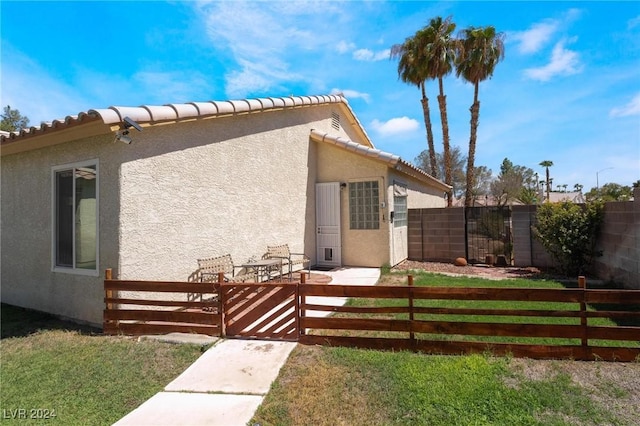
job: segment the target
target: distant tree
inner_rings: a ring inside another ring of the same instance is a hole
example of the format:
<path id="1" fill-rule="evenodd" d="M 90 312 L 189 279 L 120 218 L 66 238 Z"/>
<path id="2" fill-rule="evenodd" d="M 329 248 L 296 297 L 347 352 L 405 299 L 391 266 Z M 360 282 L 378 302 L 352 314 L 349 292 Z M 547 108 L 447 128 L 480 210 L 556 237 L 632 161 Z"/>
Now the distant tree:
<path id="1" fill-rule="evenodd" d="M 452 190 L 454 197 L 459 198 L 464 194 L 466 181 L 465 168 L 466 158 L 462 152 L 460 147 L 454 146 L 450 151 L 450 158 L 452 182 L 453 189 Z M 429 168 L 430 155 L 429 150 L 424 150 L 414 159 L 414 164 L 418 167 L 428 172 Z M 438 170 L 439 176 L 445 176 L 445 161 L 443 153 L 437 152 L 435 156 L 436 158 L 436 165 Z"/>
<path id="2" fill-rule="evenodd" d="M 539 200 L 539 194 L 536 188 L 524 187 L 520 189 L 520 193 L 516 199 L 521 202 L 525 205 L 533 205 L 538 204 Z"/>
<path id="3" fill-rule="evenodd" d="M 471 124 L 467 165 L 467 184 L 465 200 L 465 205 L 470 206 L 473 201 L 472 188 L 474 187 L 475 157 L 477 134 L 477 130 L 479 123 L 479 117 L 480 103 L 478 99 L 479 83 L 492 76 L 496 66 L 504 57 L 504 34 L 496 32 L 493 26 L 476 28 L 470 27 L 462 31 L 459 47 L 461 51 L 456 63 L 456 75 L 463 78 L 474 85 L 474 92 L 473 103 L 470 109 L 471 115 Z"/>
<path id="4" fill-rule="evenodd" d="M 499 206 L 506 205 L 515 200 L 519 200 L 527 204 L 531 202 L 535 203 L 536 199 L 535 196 L 537 191 L 536 186 L 535 172 L 531 169 L 523 166 L 514 165 L 508 158 L 504 158 L 500 168 L 500 172 L 496 180 L 491 183 L 491 193 Z"/>
<path id="5" fill-rule="evenodd" d="M 493 181 L 492 170 L 487 168 L 486 166 L 479 166 L 475 167 L 474 174 L 474 181 L 473 186 L 471 192 L 473 199 L 471 205 L 474 205 L 476 200 L 481 197 L 486 196 L 490 194 L 490 186 Z"/>
<path id="6" fill-rule="evenodd" d="M 633 196 L 633 188 L 629 186 L 623 186 L 616 183 L 607 183 L 598 188 L 593 188 L 584 195 L 588 201 L 593 201 L 598 200 L 606 202 L 611 201 L 629 201 Z"/>
<path id="7" fill-rule="evenodd" d="M 0 130 L 9 132 L 13 132 L 21 130 L 29 126 L 29 120 L 26 116 L 22 116 L 18 109 L 13 109 L 8 105 L 3 109 L 3 113 L 1 115 Z"/>
<path id="8" fill-rule="evenodd" d="M 583 188 L 583 185 L 576 183 L 574 186 L 574 190 L 577 192 L 581 192 Z"/>
<path id="9" fill-rule="evenodd" d="M 632 187 L 635 188 L 639 188 L 640 186 L 640 180 L 638 180 L 632 184 Z"/>
<path id="10" fill-rule="evenodd" d="M 545 182 L 546 186 L 546 199 L 548 202 L 550 198 L 551 184 L 552 180 L 550 179 L 549 168 L 549 167 L 553 166 L 553 162 L 549 160 L 545 160 L 538 164 L 541 165 L 539 166 L 545 167 L 546 174 L 546 178 Z"/>

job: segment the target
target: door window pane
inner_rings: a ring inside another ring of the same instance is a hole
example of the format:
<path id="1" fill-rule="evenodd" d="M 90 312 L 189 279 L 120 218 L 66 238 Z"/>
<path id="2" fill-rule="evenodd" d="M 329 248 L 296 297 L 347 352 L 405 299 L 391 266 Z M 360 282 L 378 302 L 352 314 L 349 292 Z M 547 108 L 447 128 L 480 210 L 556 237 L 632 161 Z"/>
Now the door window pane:
<path id="1" fill-rule="evenodd" d="M 402 227 L 407 226 L 408 222 L 407 217 L 408 217 L 407 210 L 407 196 L 394 196 L 394 227 Z"/>

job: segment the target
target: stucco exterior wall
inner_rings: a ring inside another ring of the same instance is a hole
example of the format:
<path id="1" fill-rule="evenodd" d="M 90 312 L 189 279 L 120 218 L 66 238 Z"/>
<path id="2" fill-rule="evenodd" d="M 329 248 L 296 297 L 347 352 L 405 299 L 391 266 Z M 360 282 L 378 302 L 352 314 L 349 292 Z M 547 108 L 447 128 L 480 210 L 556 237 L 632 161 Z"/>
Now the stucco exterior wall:
<path id="1" fill-rule="evenodd" d="M 107 265 L 115 265 L 117 257 L 118 199 L 117 165 L 113 160 L 115 152 L 112 137 L 104 136 L 89 139 L 29 152 L 1 157 L 2 192 L 1 215 L 1 272 L 2 302 L 18 306 L 25 307 L 83 321 L 93 325 L 101 325 L 104 293 L 102 269 Z M 99 251 L 98 270 L 94 276 L 52 271 L 52 167 L 93 159 L 99 160 Z"/>
<path id="2" fill-rule="evenodd" d="M 380 209 L 380 228 L 376 230 L 351 230 L 349 222 L 349 209 L 348 188 L 343 188 L 341 192 L 341 216 L 342 264 L 346 266 L 377 267 L 389 262 L 389 243 L 388 208 Z M 339 148 L 323 143 L 317 143 L 318 182 L 343 182 L 373 180 L 378 181 L 381 199 L 384 195 L 388 179 L 387 174 L 387 166 L 382 163 L 362 157 Z"/>
<path id="3" fill-rule="evenodd" d="M 309 148 L 309 133 L 311 128 L 331 130 L 331 106 L 310 109 L 239 116 L 145 129 L 143 137 L 136 137 L 136 150 L 129 160 L 122 160 L 121 176 L 120 276 L 129 279 L 170 280 L 186 280 L 197 268 L 197 258 L 231 254 L 235 264 L 263 256 L 267 246 L 287 243 L 292 251 L 315 255 L 315 175 L 316 163 Z"/>
<path id="4" fill-rule="evenodd" d="M 444 191 L 428 186 L 412 177 L 390 169 L 389 178 L 389 187 L 391 191 L 395 180 L 406 185 L 408 194 L 407 197 L 407 204 L 408 209 L 423 208 L 440 208 L 446 206 L 446 198 L 444 198 Z M 390 192 L 392 198 L 394 192 Z"/>
<path id="5" fill-rule="evenodd" d="M 345 113 L 339 104 L 193 121 L 147 127 L 141 132 L 132 132 L 133 144 L 115 143 L 113 134 L 89 138 L 22 153 L 2 157 L 1 247 L 2 251 L 2 302 L 39 310 L 97 325 L 102 324 L 104 268 L 114 268 L 114 278 L 152 280 L 187 280 L 197 267 L 197 258 L 231 253 L 236 263 L 263 255 L 267 245 L 288 243 L 292 250 L 315 255 L 315 196 L 316 163 L 309 145 L 309 132 L 314 127 L 348 138 L 346 131 L 331 128 L 331 112 Z M 99 163 L 99 265 L 95 277 L 52 271 L 52 167 L 96 158 Z"/>
<path id="6" fill-rule="evenodd" d="M 414 178 L 405 174 L 400 173 L 394 169 L 389 169 L 389 182 L 387 188 L 387 195 L 390 214 L 394 209 L 394 183 L 398 183 L 407 187 L 407 209 L 426 208 L 442 208 L 446 206 L 446 201 L 444 197 L 444 192 L 435 188 L 428 186 Z M 390 237 L 390 258 L 388 262 L 392 267 L 401 262 L 409 257 L 409 251 L 408 247 L 409 241 L 408 226 L 401 227 L 397 227 L 391 222 L 388 223 Z"/>

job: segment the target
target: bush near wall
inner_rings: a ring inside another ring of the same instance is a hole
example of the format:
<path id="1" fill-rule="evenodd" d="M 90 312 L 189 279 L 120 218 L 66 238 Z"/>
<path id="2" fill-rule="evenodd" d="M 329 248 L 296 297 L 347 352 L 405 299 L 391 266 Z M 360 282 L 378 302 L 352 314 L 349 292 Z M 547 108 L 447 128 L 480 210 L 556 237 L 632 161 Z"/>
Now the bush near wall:
<path id="1" fill-rule="evenodd" d="M 533 230 L 534 235 L 557 262 L 562 272 L 568 276 L 584 275 L 591 270 L 594 258 L 602 254 L 595 249 L 598 235 L 604 219 L 604 204 L 600 202 L 593 202 L 585 204 L 576 204 L 572 202 L 566 201 L 558 203 L 546 203 L 540 206 L 537 211 L 537 220 Z"/>

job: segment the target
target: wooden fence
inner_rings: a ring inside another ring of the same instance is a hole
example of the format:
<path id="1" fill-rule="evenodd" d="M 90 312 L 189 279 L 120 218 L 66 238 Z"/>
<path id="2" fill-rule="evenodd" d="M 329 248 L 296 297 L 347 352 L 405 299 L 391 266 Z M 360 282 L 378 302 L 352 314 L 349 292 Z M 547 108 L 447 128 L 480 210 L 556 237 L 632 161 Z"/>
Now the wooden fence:
<path id="1" fill-rule="evenodd" d="M 640 291 L 620 290 L 599 290 L 585 289 L 581 278 L 582 289 L 472 288 L 389 286 L 300 285 L 301 308 L 301 343 L 380 349 L 409 350 L 443 354 L 475 353 L 488 351 L 498 355 L 512 355 L 516 357 L 592 360 L 633 361 L 640 357 L 640 311 L 614 310 L 622 305 L 634 304 L 640 307 Z M 425 300 L 515 302 L 555 302 L 568 305 L 558 309 L 483 309 L 416 306 L 417 302 Z M 312 296 L 381 300 L 404 300 L 403 307 L 393 302 L 388 306 L 358 305 L 336 306 L 306 303 L 307 298 Z M 505 337 L 512 339 L 575 339 L 576 344 L 522 343 L 500 342 Z M 634 325 L 603 326 L 591 324 L 589 318 L 610 318 L 620 322 L 626 321 Z M 331 317 L 311 317 L 310 311 L 332 312 L 339 314 Z M 602 341 L 622 341 L 621 347 L 602 346 Z M 472 317 L 470 321 L 446 319 L 445 315 Z M 558 318 L 574 318 L 574 324 L 558 324 Z M 606 305 L 606 310 L 588 310 L 587 305 Z M 477 317 L 494 317 L 498 321 L 480 322 Z M 524 317 L 536 320 L 523 323 L 517 319 Z M 424 319 L 428 316 L 444 318 L 439 320 Z"/>
<path id="2" fill-rule="evenodd" d="M 590 360 L 635 361 L 640 355 L 640 290 L 604 290 L 586 289 L 584 279 L 579 280 L 582 288 L 568 289 L 421 287 L 414 287 L 411 275 L 407 286 L 368 286 L 313 284 L 302 283 L 278 284 L 272 290 L 284 294 L 282 306 L 262 305 L 264 312 L 252 313 L 238 306 L 251 306 L 256 301 L 264 299 L 265 283 L 257 284 L 157 282 L 112 280 L 108 269 L 105 279 L 104 331 L 108 334 L 162 334 L 172 332 L 197 333 L 225 337 L 224 323 L 238 337 L 294 340 L 297 336 L 300 343 L 394 350 L 409 350 L 441 354 L 456 354 L 486 352 L 517 357 Z M 498 307 L 469 308 L 438 306 L 423 306 L 425 301 L 462 301 L 475 302 L 554 302 L 553 309 Z M 350 303 L 344 306 L 321 302 L 323 297 L 359 299 L 367 299 L 365 303 Z M 274 324 L 257 333 L 255 324 L 246 322 L 246 318 L 267 319 Z M 609 318 L 618 323 L 614 326 L 593 324 L 597 318 Z M 336 314 L 328 317 L 317 317 L 317 312 Z M 386 299 L 387 307 L 372 301 Z M 548 343 L 550 339 L 563 339 L 559 344 Z M 530 343 L 531 339 L 543 339 L 541 343 Z M 605 342 L 619 341 L 620 347 Z M 569 323 L 558 323 L 560 319 L 569 319 Z M 314 303 L 307 303 L 308 297 L 313 297 Z M 163 293 L 174 297 L 159 298 Z M 240 298 L 251 303 L 241 303 Z"/>
<path id="3" fill-rule="evenodd" d="M 219 285 L 215 283 L 173 282 L 158 282 L 119 280 L 112 280 L 111 270 L 107 269 L 105 275 L 104 287 L 105 291 L 104 330 L 105 334 L 126 334 L 130 335 L 163 334 L 174 332 L 194 333 L 218 336 L 222 334 L 221 308 L 219 294 Z"/>

